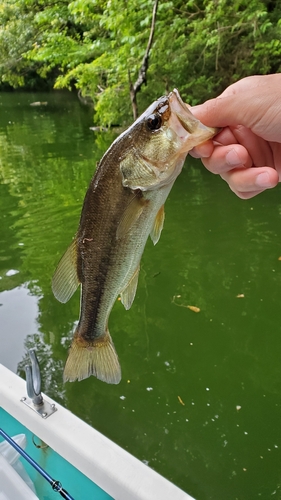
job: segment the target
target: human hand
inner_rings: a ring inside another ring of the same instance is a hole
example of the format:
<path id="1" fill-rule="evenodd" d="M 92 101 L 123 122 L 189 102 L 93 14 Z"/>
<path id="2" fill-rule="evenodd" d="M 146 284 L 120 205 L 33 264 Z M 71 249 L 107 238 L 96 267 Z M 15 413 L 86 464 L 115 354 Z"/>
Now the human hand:
<path id="1" fill-rule="evenodd" d="M 191 152 L 192 156 L 201 158 L 203 163 L 210 172 L 219 174 L 239 197 L 245 199 L 251 198 L 269 188 L 275 187 L 281 178 L 281 74 L 272 75 L 247 77 L 228 87 L 218 98 L 207 101 L 201 105 L 191 108 L 192 113 L 207 126 L 223 128 L 213 140 L 195 148 Z"/>

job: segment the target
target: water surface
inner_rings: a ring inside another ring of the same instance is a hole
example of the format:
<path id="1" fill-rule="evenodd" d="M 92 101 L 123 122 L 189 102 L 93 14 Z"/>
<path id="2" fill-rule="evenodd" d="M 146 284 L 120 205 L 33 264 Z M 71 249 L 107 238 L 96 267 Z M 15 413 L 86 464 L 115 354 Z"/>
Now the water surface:
<path id="1" fill-rule="evenodd" d="M 142 261 L 138 290 L 132 309 L 126 311 L 118 300 L 111 314 L 109 327 L 122 365 L 122 382 L 117 386 L 111 386 L 92 378 L 79 382 L 62 384 L 62 371 L 79 312 L 79 292 L 66 304 L 61 304 L 53 297 L 50 286 L 51 277 L 57 263 L 75 233 L 84 196 L 97 162 L 114 138 L 113 134 L 92 132 L 92 110 L 81 105 L 74 95 L 66 93 L 34 94 L 14 92 L 0 95 L 0 362 L 23 376 L 27 348 L 36 347 L 42 369 L 43 390 L 80 417 L 199 500 L 245 500 L 281 498 L 281 417 L 280 404 L 281 382 L 281 343 L 280 334 L 281 312 L 281 198 L 280 186 L 248 202 L 236 198 L 223 181 L 205 170 L 198 160 L 188 160 L 167 201 L 165 226 L 157 247 L 148 241 Z M 41 106 L 29 106 L 34 101 L 48 102 Z M 188 309 L 188 304 L 200 308 L 198 313 Z"/>

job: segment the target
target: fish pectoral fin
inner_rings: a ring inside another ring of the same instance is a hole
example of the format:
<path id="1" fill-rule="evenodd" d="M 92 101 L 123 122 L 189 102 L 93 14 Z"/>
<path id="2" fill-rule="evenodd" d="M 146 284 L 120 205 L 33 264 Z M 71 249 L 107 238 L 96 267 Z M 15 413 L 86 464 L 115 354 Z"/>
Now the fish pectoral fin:
<path id="1" fill-rule="evenodd" d="M 77 332 L 72 343 L 66 363 L 63 376 L 64 382 L 69 381 L 82 380 L 92 375 L 107 383 L 118 384 L 121 379 L 121 370 L 116 351 L 110 335 L 107 330 L 102 336 L 91 342 L 86 341 L 79 336 L 79 332 Z"/>
<path id="2" fill-rule="evenodd" d="M 143 197 L 140 197 L 137 193 L 135 195 L 125 209 L 117 228 L 116 235 L 116 239 L 119 239 L 126 235 L 133 225 L 140 217 L 147 202 Z"/>
<path id="3" fill-rule="evenodd" d="M 55 296 L 60 302 L 65 303 L 69 300 L 76 290 L 80 283 L 77 273 L 77 242 L 76 238 L 75 238 L 64 254 L 59 263 L 56 269 L 52 279 L 52 290 Z"/>
<path id="4" fill-rule="evenodd" d="M 121 301 L 127 311 L 131 306 L 135 297 L 136 292 L 137 288 L 140 266 L 138 264 L 138 266 L 126 287 L 120 294 Z"/>
<path id="5" fill-rule="evenodd" d="M 162 205 L 157 214 L 151 231 L 150 236 L 154 245 L 159 241 L 163 227 L 164 223 L 165 216 L 164 205 Z"/>

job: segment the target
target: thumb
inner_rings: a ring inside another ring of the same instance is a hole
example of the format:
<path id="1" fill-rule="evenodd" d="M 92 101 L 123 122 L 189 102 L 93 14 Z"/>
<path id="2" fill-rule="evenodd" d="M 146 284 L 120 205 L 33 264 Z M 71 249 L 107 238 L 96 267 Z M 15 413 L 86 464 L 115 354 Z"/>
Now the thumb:
<path id="1" fill-rule="evenodd" d="M 269 86 L 265 89 L 264 87 L 256 87 L 255 92 L 251 89 L 240 93 L 228 95 L 222 95 L 214 99 L 209 100 L 202 104 L 191 108 L 191 112 L 205 125 L 211 127 L 234 127 L 241 125 L 249 129 L 256 135 L 268 141 L 273 141 L 280 142 L 280 122 L 281 100 L 279 94 L 274 87 L 273 92 Z"/>
<path id="2" fill-rule="evenodd" d="M 219 97 L 209 100 L 202 104 L 189 108 L 194 116 L 207 126 L 214 127 L 221 127 L 243 125 L 246 127 L 251 128 L 251 118 L 250 113 L 245 112 L 246 101 L 249 106 L 249 99 L 248 101 L 242 96 L 229 95 L 231 96 Z"/>

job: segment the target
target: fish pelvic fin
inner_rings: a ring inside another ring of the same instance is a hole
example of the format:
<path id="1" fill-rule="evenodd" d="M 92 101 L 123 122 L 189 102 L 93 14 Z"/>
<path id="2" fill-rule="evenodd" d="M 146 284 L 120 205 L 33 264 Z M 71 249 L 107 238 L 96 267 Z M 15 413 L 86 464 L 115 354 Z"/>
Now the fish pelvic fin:
<path id="1" fill-rule="evenodd" d="M 59 262 L 52 279 L 52 290 L 55 296 L 60 302 L 65 303 L 69 300 L 76 290 L 80 283 L 77 272 L 77 242 L 76 237 L 70 245 L 64 254 Z"/>
<path id="2" fill-rule="evenodd" d="M 64 382 L 69 381 L 82 380 L 91 376 L 92 375 L 97 377 L 98 379 L 110 384 L 118 384 L 121 379 L 121 370 L 116 351 L 110 335 L 107 330 L 104 335 L 91 342 L 84 340 L 76 333 L 73 340 L 66 363 L 63 376 Z"/>
<path id="3" fill-rule="evenodd" d="M 150 234 L 151 239 L 154 245 L 159 241 L 163 227 L 164 223 L 165 216 L 164 205 L 162 205 L 159 210 L 157 214 L 151 231 Z"/>
<path id="4" fill-rule="evenodd" d="M 127 311 L 131 306 L 135 297 L 136 292 L 137 288 L 140 266 L 138 265 L 133 275 L 128 283 L 126 287 L 120 294 L 121 301 Z"/>

